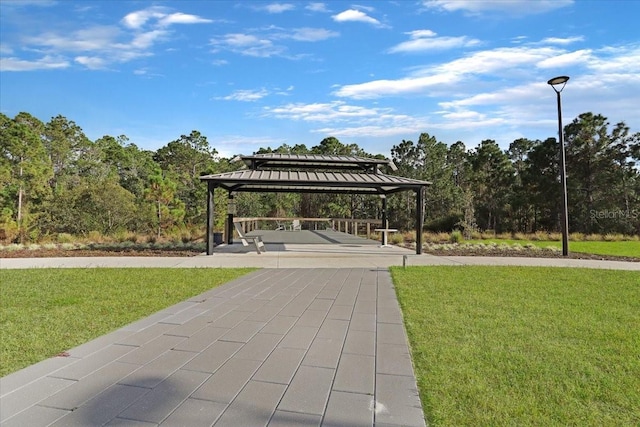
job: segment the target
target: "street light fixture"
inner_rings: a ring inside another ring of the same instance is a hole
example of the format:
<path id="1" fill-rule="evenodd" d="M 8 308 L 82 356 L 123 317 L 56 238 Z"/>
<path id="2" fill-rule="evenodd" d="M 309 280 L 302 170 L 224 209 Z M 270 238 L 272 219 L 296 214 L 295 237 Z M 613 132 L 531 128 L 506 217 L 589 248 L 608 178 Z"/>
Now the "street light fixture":
<path id="1" fill-rule="evenodd" d="M 567 196 L 566 173 L 565 147 L 564 142 L 562 121 L 561 104 L 561 93 L 569 79 L 569 76 L 560 76 L 550 79 L 547 83 L 553 88 L 557 95 L 558 125 L 558 134 L 560 145 L 560 175 L 562 186 L 562 250 L 563 256 L 568 256 L 568 203 Z"/>

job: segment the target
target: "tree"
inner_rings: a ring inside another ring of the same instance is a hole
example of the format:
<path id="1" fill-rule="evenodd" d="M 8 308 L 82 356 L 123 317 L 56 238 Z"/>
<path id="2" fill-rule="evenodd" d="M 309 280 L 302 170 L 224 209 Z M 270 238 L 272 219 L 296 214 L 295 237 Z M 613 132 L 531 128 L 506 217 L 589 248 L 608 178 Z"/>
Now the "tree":
<path id="1" fill-rule="evenodd" d="M 171 227 L 179 224 L 184 219 L 185 213 L 184 203 L 180 200 L 176 198 L 177 188 L 177 183 L 169 178 L 163 176 L 162 171 L 157 170 L 155 174 L 149 177 L 149 186 L 146 191 L 146 196 L 147 200 L 153 203 L 155 208 L 157 237 L 160 238 L 163 232 L 167 230 Z"/>
<path id="2" fill-rule="evenodd" d="M 564 128 L 567 154 L 567 179 L 570 229 L 586 233 L 629 232 L 634 228 L 629 213 L 636 194 L 632 189 L 639 173 L 630 159 L 637 136 L 630 136 L 628 127 L 622 122 L 615 125 L 610 133 L 607 118 L 599 114 L 583 113 Z M 618 212 L 612 215 L 601 215 L 608 212 Z"/>
<path id="3" fill-rule="evenodd" d="M 155 152 L 154 159 L 166 173 L 176 184 L 176 194 L 185 206 L 185 217 L 188 223 L 203 223 L 206 215 L 206 207 L 203 201 L 206 197 L 206 187 L 200 182 L 199 177 L 203 173 L 215 170 L 217 151 L 209 145 L 207 138 L 198 131 L 194 130 L 188 135 L 183 135 L 178 139 L 170 142 Z"/>
<path id="4" fill-rule="evenodd" d="M 103 176 L 104 167 L 100 164 L 100 160 L 95 151 L 91 152 L 92 144 L 78 125 L 62 116 L 58 115 L 50 120 L 45 126 L 44 133 L 44 143 L 53 168 L 53 176 L 50 182 L 52 189 L 65 189 L 58 186 L 78 185 L 83 175 L 99 174 Z"/>
<path id="5" fill-rule="evenodd" d="M 531 231 L 533 219 L 533 207 L 531 201 L 530 195 L 526 189 L 523 181 L 523 177 L 527 169 L 527 157 L 535 142 L 525 138 L 520 138 L 512 142 L 509 147 L 507 154 L 512 163 L 514 170 L 514 180 L 512 184 L 510 204 L 513 212 L 513 222 L 510 227 L 512 231 L 525 232 Z"/>
<path id="6" fill-rule="evenodd" d="M 478 224 L 483 229 L 489 229 L 501 232 L 506 221 L 505 216 L 511 211 L 508 203 L 514 174 L 513 167 L 507 155 L 502 151 L 494 140 L 483 140 L 471 155 L 472 175 L 472 187 L 476 197 L 476 208 Z"/>
<path id="7" fill-rule="evenodd" d="M 559 144 L 555 138 L 549 138 L 544 141 L 535 140 L 525 160 L 525 167 L 522 173 L 522 182 L 523 190 L 528 194 L 532 204 L 533 216 L 531 231 L 535 232 L 541 230 L 549 231 L 560 230 L 560 207 L 562 194 L 559 173 Z"/>
<path id="8" fill-rule="evenodd" d="M 158 165 L 153 159 L 153 153 L 149 151 L 141 150 L 133 143 L 128 143 L 129 139 L 125 135 L 121 135 L 116 138 L 106 135 L 95 141 L 95 145 L 100 148 L 102 155 L 102 162 L 110 167 L 111 171 L 118 175 L 120 185 L 140 199 L 144 197 L 144 190 L 149 180 L 149 176 L 153 174 L 157 169 Z"/>
<path id="9" fill-rule="evenodd" d="M 2 202 L 0 209 L 5 212 L 5 220 L 15 221 L 15 225 L 21 240 L 25 240 L 28 226 L 33 223 L 35 212 L 33 204 L 38 204 L 49 195 L 47 181 L 52 177 L 52 168 L 42 141 L 42 133 L 44 126 L 39 120 L 26 113 L 20 113 L 12 120 L 5 115 L 0 115 L 0 181 L 2 188 L 0 195 Z"/>

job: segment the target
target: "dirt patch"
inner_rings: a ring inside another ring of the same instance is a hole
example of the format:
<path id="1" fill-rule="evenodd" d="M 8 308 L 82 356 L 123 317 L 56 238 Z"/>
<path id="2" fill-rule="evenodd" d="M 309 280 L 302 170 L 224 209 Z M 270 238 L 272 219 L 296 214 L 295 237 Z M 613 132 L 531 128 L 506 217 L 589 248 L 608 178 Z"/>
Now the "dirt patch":
<path id="1" fill-rule="evenodd" d="M 143 250 L 135 249 L 36 249 L 33 250 L 25 249 L 6 251 L 0 252 L 0 258 L 46 258 L 69 257 L 118 257 L 123 256 L 130 257 L 134 256 L 149 257 L 188 257 L 198 255 L 202 253 L 201 251 L 189 250 L 177 250 L 147 249 Z"/>
<path id="2" fill-rule="evenodd" d="M 453 248 L 455 249 L 441 250 L 426 249 L 422 252 L 438 256 L 477 256 L 500 257 L 518 257 L 541 258 L 564 258 L 560 251 L 537 250 L 522 249 L 524 250 L 494 249 L 481 249 L 459 248 Z M 640 262 L 640 258 L 606 255 L 601 255 L 581 253 L 574 253 L 570 252 L 567 258 L 574 259 L 636 262 Z"/>

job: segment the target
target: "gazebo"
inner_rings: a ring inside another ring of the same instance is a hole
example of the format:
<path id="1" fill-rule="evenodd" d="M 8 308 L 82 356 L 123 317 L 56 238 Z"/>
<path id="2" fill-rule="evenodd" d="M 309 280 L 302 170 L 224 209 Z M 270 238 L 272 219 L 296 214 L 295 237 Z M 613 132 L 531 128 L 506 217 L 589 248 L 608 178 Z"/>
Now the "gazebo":
<path id="1" fill-rule="evenodd" d="M 383 217 L 383 225 L 386 224 L 386 196 L 400 191 L 414 191 L 416 195 L 416 215 L 415 220 L 416 242 L 416 254 L 422 254 L 423 194 L 425 189 L 431 182 L 385 174 L 380 171 L 381 167 L 388 167 L 396 171 L 395 166 L 391 160 L 348 156 L 311 155 L 279 154 L 272 153 L 238 157 L 247 165 L 245 169 L 225 173 L 201 176 L 200 180 L 207 182 L 207 226 L 206 247 L 207 255 L 213 255 L 214 190 L 219 187 L 228 191 L 228 197 L 231 201 L 235 192 L 278 192 L 346 194 L 372 194 L 381 196 Z M 233 213 L 230 213 L 229 224 L 232 227 Z"/>

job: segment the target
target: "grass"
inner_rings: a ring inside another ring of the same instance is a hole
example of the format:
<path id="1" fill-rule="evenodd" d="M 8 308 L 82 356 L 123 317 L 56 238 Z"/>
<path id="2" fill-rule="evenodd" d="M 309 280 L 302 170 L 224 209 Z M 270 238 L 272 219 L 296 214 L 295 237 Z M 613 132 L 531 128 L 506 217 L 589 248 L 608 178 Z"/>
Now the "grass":
<path id="1" fill-rule="evenodd" d="M 253 269 L 175 269 L 148 268 L 144 269 L 56 269 L 0 270 L 0 361 L 0 377 L 74 347 L 141 318 L 248 273 Z"/>
<path id="2" fill-rule="evenodd" d="M 640 258 L 640 241 L 569 241 L 569 252 L 584 253 L 600 255 L 605 255 L 631 257 Z M 532 244 L 540 248 L 553 247 L 562 248 L 562 242 L 558 241 L 515 240 L 509 239 L 488 239 L 484 240 L 466 240 L 465 243 L 482 243 L 486 244 L 491 242 L 499 244 L 504 243 L 511 244 L 519 244 L 523 246 L 527 244 Z"/>
<path id="3" fill-rule="evenodd" d="M 423 407 L 429 424 L 434 426 L 489 425 L 547 426 L 560 425 L 640 425 L 640 272 L 582 269 L 456 266 L 452 267 L 430 267 L 392 268 L 392 273 L 407 327 Z"/>

